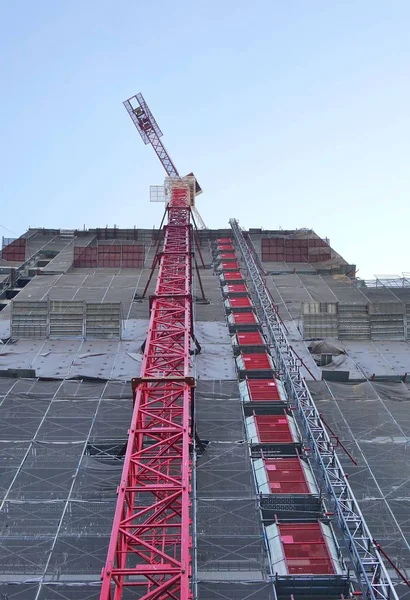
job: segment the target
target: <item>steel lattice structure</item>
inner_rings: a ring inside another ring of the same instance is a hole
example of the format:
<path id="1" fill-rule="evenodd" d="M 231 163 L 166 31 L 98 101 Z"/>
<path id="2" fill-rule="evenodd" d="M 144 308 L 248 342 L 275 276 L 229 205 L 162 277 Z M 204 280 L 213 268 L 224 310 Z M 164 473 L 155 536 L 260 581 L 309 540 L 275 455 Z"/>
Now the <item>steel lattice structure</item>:
<path id="1" fill-rule="evenodd" d="M 179 178 L 180 176 L 171 158 L 165 148 L 160 138 L 164 135 L 163 134 L 151 112 L 142 94 L 140 93 L 128 99 L 123 103 L 127 111 L 145 144 L 151 144 L 166 172 L 169 177 Z M 138 105 L 133 107 L 133 103 Z"/>
<path id="2" fill-rule="evenodd" d="M 255 293 L 255 298 L 274 359 L 290 399 L 295 405 L 305 430 L 311 453 L 320 468 L 325 489 L 330 500 L 339 526 L 344 538 L 357 579 L 357 585 L 364 598 L 375 600 L 397 600 L 398 596 L 383 561 L 378 548 L 374 542 L 335 450 L 301 372 L 301 363 L 289 344 L 284 327 L 274 306 L 254 257 L 250 251 L 237 220 L 231 219 L 230 224 Z"/>
<path id="3" fill-rule="evenodd" d="M 163 134 L 156 121 L 142 94 L 139 93 L 123 102 L 128 113 L 140 135 L 145 145 L 151 144 L 169 178 L 181 178 L 176 167 L 161 140 Z M 196 193 L 190 198 L 191 208 L 201 228 L 206 229 L 206 226 L 200 214 L 195 205 L 195 195 L 200 194 L 202 190 L 197 182 L 195 183 Z M 194 176 L 190 172 L 187 177 Z"/>
<path id="4" fill-rule="evenodd" d="M 190 376 L 190 350 L 192 327 L 191 267 L 191 233 L 189 197 L 192 182 L 186 180 L 174 180 L 168 211 L 168 219 L 155 292 L 151 299 L 151 311 L 147 340 L 142 364 L 141 377 L 133 380 L 134 397 L 135 401 L 111 537 L 106 564 L 102 574 L 101 600 L 118 600 L 123 597 L 124 589 L 132 587 L 141 600 L 158 600 L 168 598 L 187 600 L 192 597 L 190 586 L 191 569 L 190 498 L 191 474 L 190 445 L 191 439 L 191 403 L 193 391 L 193 380 Z"/>

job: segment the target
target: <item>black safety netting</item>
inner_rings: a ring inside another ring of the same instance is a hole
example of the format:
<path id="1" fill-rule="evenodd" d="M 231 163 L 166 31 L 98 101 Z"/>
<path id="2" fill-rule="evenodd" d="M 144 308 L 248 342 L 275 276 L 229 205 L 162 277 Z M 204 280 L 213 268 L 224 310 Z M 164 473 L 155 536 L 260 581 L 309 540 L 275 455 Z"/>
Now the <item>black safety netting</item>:
<path id="1" fill-rule="evenodd" d="M 9 600 L 93 600 L 99 598 L 101 570 L 105 562 L 116 501 L 116 493 L 122 470 L 122 456 L 132 412 L 131 388 L 129 383 L 73 380 L 59 381 L 0 378 L 0 487 L 2 508 L 0 524 L 0 597 Z M 199 460 L 197 471 L 197 577 L 199 597 L 268 598 L 272 588 L 266 585 L 266 560 L 249 455 L 246 443 L 237 380 L 199 381 L 195 394 L 198 434 L 210 443 Z M 124 599 L 138 597 L 137 589 L 125 591 Z"/>
<path id="2" fill-rule="evenodd" d="M 116 492 L 122 469 L 121 451 L 125 445 L 132 412 L 131 385 L 123 382 L 79 381 L 46 381 L 23 379 L 0 378 L 0 597 L 9 600 L 49 600 L 54 599 L 83 600 L 99 598 L 101 570 L 105 562 L 116 501 Z"/>
<path id="3" fill-rule="evenodd" d="M 349 477 L 350 483 L 373 537 L 398 567 L 405 570 L 410 568 L 410 391 L 403 382 L 387 382 L 367 381 L 356 383 L 347 383 L 318 381 L 309 383 L 311 394 L 326 423 L 358 463 L 356 467 L 345 452 L 340 449 L 339 455 Z M 403 599 L 409 591 L 404 586 L 400 594 Z M 392 571 L 392 575 L 396 579 L 398 575 Z"/>
<path id="4" fill-rule="evenodd" d="M 197 514 L 196 526 L 197 534 L 197 574 L 200 598 L 268 598 L 266 584 L 262 582 L 267 571 L 260 517 L 257 504 L 248 447 L 245 441 L 245 433 L 237 380 L 231 381 L 199 381 L 195 396 L 197 429 L 200 437 L 210 442 L 205 451 L 199 458 L 196 474 L 197 480 L 196 502 Z"/>

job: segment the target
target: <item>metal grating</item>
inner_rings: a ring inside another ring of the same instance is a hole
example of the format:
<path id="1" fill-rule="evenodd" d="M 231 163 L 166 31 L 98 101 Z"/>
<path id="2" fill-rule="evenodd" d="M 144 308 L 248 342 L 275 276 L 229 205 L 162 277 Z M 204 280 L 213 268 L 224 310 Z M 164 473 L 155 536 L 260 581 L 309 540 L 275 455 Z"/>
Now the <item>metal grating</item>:
<path id="1" fill-rule="evenodd" d="M 405 340 L 408 335 L 409 312 L 405 310 L 406 306 L 401 302 L 372 302 L 367 304 L 357 303 L 335 303 L 301 302 L 301 312 L 303 327 L 303 339 L 334 338 L 345 340 Z"/>
<path id="2" fill-rule="evenodd" d="M 48 336 L 48 301 L 13 301 L 11 313 L 11 336 L 15 338 L 43 338 Z"/>
<path id="3" fill-rule="evenodd" d="M 120 339 L 121 335 L 122 316 L 121 313 L 121 303 L 87 303 L 86 306 L 85 329 L 85 334 L 87 338 L 92 338 L 105 339 L 109 338 Z"/>
<path id="4" fill-rule="evenodd" d="M 84 307 L 84 302 L 80 301 L 50 301 L 50 315 L 49 313 L 50 326 L 49 333 L 50 337 L 55 337 L 59 338 L 66 337 L 83 337 Z"/>
<path id="5" fill-rule="evenodd" d="M 91 339 L 120 339 L 122 328 L 122 307 L 121 302 L 91 303 L 80 301 L 73 301 L 46 300 L 42 301 L 13 301 L 11 313 L 11 334 L 13 338 L 22 339 L 41 339 L 50 337 L 56 339 L 86 338 Z"/>

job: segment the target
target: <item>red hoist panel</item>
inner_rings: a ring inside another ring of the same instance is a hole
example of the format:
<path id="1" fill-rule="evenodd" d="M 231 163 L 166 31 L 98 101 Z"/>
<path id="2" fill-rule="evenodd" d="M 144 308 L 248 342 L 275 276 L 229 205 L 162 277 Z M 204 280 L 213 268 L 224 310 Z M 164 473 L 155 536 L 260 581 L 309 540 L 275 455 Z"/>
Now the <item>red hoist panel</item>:
<path id="1" fill-rule="evenodd" d="M 101 600 L 118 600 L 128 594 L 125 588 L 131 588 L 140 600 L 191 599 L 190 581 L 191 571 L 190 496 L 191 467 L 189 449 L 191 435 L 190 412 L 193 380 L 189 377 L 190 361 L 190 341 L 192 317 L 190 209 L 188 205 L 188 189 L 177 183 L 174 187 L 168 209 L 168 219 L 155 294 L 151 298 L 151 312 L 147 340 L 142 364 L 141 377 L 133 381 L 135 392 L 135 402 L 111 537 L 106 564 L 102 574 Z"/>
<path id="2" fill-rule="evenodd" d="M 295 440 L 285 412 L 281 415 L 255 415 L 255 420 L 259 441 L 262 443 L 293 443 Z"/>
<path id="3" fill-rule="evenodd" d="M 232 312 L 233 322 L 234 320 L 235 325 L 242 325 L 255 324 L 255 326 L 258 322 L 256 316 L 254 312 L 234 312 L 236 311 Z"/>
<path id="4" fill-rule="evenodd" d="M 242 333 L 236 333 L 239 346 L 260 346 L 266 343 L 262 335 L 258 332 L 246 332 Z"/>
<path id="5" fill-rule="evenodd" d="M 227 286 L 227 290 L 228 294 L 243 294 L 247 295 L 248 294 L 248 290 L 245 284 L 228 284 Z"/>
<path id="6" fill-rule="evenodd" d="M 248 379 L 247 384 L 249 390 L 249 394 L 252 402 L 256 402 L 275 401 L 281 400 L 279 392 L 276 383 L 274 379 Z"/>
<path id="7" fill-rule="evenodd" d="M 243 278 L 240 272 L 241 271 L 230 272 L 228 271 L 223 274 L 225 280 L 229 282 L 229 281 L 233 281 L 238 282 L 243 281 Z"/>
<path id="8" fill-rule="evenodd" d="M 264 461 L 267 478 L 269 482 L 270 490 L 271 494 L 309 494 L 310 490 L 308 485 L 300 459 L 298 458 L 281 458 L 265 459 Z"/>
<path id="9" fill-rule="evenodd" d="M 252 303 L 249 297 L 232 297 L 234 298 L 229 298 L 229 303 L 231 308 L 234 309 L 247 309 L 252 310 Z"/>
<path id="10" fill-rule="evenodd" d="M 221 244 L 218 243 L 217 248 L 220 253 L 223 252 L 235 253 L 234 252 L 234 248 L 231 243 Z"/>
<path id="11" fill-rule="evenodd" d="M 286 563 L 289 574 L 294 574 L 298 575 L 307 574 L 334 574 L 335 570 L 326 541 L 324 537 L 319 522 L 315 523 L 300 523 L 280 524 L 279 529 Z"/>
<path id="12" fill-rule="evenodd" d="M 236 260 L 232 261 L 228 261 L 222 260 L 221 265 L 222 270 L 225 271 L 238 271 L 239 269 L 239 265 L 237 261 Z"/>

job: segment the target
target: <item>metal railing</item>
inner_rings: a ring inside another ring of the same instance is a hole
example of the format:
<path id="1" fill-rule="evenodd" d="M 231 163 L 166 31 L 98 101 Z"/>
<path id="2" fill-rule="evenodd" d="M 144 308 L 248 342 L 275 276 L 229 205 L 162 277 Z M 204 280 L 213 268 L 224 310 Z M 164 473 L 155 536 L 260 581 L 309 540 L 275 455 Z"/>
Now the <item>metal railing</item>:
<path id="1" fill-rule="evenodd" d="M 346 545 L 357 579 L 356 583 L 364 598 L 375 600 L 398 600 L 398 596 L 379 552 L 359 507 L 358 503 L 348 482 L 345 473 L 301 372 L 301 363 L 293 351 L 288 341 L 284 327 L 273 304 L 254 258 L 251 253 L 236 219 L 231 219 L 230 223 L 235 240 L 241 253 L 251 283 L 254 289 L 254 300 L 262 319 L 264 328 L 276 366 L 280 373 L 290 400 L 295 405 L 306 435 L 312 456 L 316 461 L 321 473 L 324 486 Z"/>

